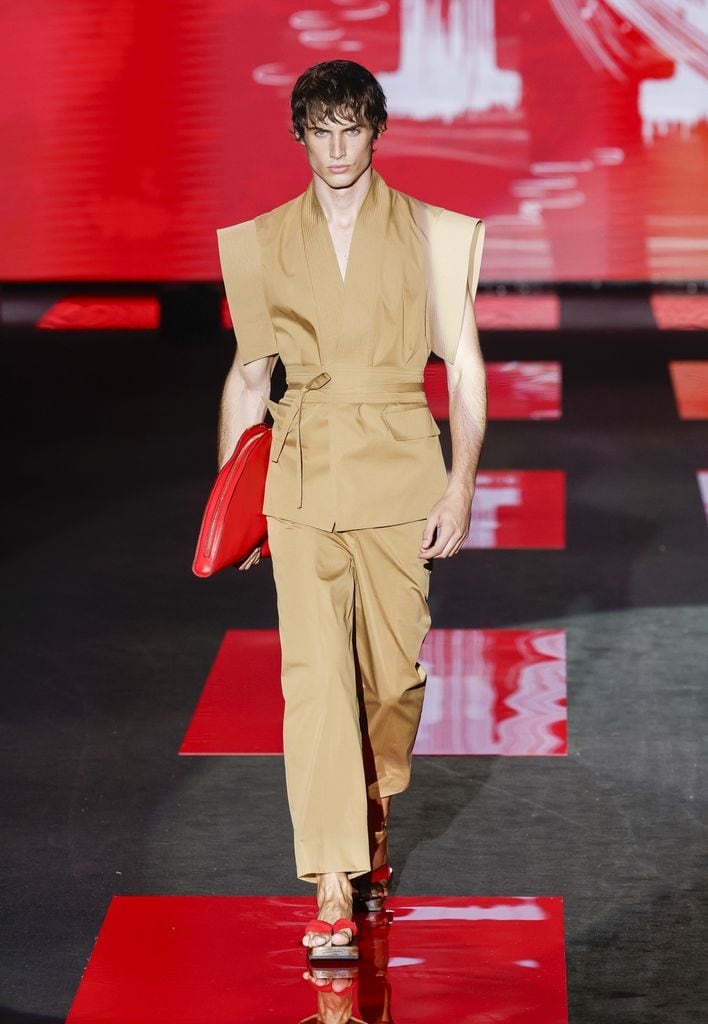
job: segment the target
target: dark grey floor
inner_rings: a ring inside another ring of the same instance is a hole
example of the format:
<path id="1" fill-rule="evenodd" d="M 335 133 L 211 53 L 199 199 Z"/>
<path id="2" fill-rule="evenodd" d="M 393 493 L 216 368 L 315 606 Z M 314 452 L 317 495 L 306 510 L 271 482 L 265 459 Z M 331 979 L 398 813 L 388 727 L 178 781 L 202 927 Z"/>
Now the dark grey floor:
<path id="1" fill-rule="evenodd" d="M 228 333 L 209 343 L 170 347 L 153 334 L 30 333 L 17 328 L 5 335 L 2 543 L 3 830 L 0 1022 L 64 1020 L 113 894 L 309 894 L 313 889 L 295 879 L 281 759 L 178 757 L 177 751 L 224 632 L 227 628 L 276 626 L 275 594 L 269 560 L 250 572 L 197 580 L 189 569 L 202 509 L 214 473 L 217 404 L 233 345 Z M 413 786 L 395 802 L 391 836 L 397 892 L 404 894 L 561 895 L 565 898 L 569 995 L 572 1024 L 680 1024 L 704 1019 L 706 1008 L 706 790 L 704 785 L 708 619 L 708 532 L 694 472 L 708 465 L 708 422 L 682 422 L 676 417 L 666 359 L 708 357 L 705 335 L 606 330 L 483 336 L 488 359 L 558 358 L 564 366 L 564 417 L 558 422 L 491 422 L 483 459 L 486 468 L 563 468 L 568 476 L 568 543 L 566 551 L 470 552 L 434 565 L 430 601 L 435 627 L 563 627 L 568 637 L 570 752 L 568 758 L 417 758 Z"/>

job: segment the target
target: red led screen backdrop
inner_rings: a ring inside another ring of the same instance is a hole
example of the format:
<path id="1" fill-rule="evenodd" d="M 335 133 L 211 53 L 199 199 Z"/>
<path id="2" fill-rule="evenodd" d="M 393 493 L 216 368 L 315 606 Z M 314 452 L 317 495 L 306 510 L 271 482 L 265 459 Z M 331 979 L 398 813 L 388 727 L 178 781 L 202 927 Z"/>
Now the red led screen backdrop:
<path id="1" fill-rule="evenodd" d="M 362 62 L 378 76 L 388 96 L 389 129 L 376 145 L 375 164 L 387 183 L 414 196 L 486 219 L 487 235 L 482 280 L 682 279 L 708 277 L 708 192 L 703 171 L 708 164 L 708 0 L 307 0 L 65 0 L 0 5 L 3 186 L 0 192 L 0 278 L 7 280 L 156 279 L 218 279 L 215 228 L 250 217 L 297 195 L 310 179 L 303 149 L 289 137 L 289 91 L 299 71 L 319 61 L 340 56 Z"/>

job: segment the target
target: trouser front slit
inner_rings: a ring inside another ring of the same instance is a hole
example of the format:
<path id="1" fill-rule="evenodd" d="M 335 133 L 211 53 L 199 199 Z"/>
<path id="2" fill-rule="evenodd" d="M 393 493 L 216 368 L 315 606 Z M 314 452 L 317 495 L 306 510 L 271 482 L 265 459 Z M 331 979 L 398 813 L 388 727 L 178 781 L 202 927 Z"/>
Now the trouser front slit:
<path id="1" fill-rule="evenodd" d="M 314 882 L 318 873 L 345 871 L 351 879 L 371 869 L 366 800 L 402 791 L 409 783 L 412 751 L 422 711 L 426 674 L 416 659 L 431 622 L 427 602 L 431 563 L 417 558 L 425 521 L 384 527 L 346 531 L 328 531 L 268 516 L 268 532 L 277 597 L 282 664 L 281 682 L 284 699 L 283 744 L 287 792 L 294 834 L 297 877 Z M 362 704 L 357 696 L 357 680 L 361 685 Z M 365 752 L 371 763 L 365 768 Z"/>

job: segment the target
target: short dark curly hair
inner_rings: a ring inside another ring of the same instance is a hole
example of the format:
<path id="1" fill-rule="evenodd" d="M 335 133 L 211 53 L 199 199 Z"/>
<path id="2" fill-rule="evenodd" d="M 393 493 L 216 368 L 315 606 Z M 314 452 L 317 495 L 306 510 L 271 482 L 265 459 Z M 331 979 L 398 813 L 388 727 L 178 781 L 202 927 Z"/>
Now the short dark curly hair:
<path id="1" fill-rule="evenodd" d="M 326 118 L 336 122 L 339 114 L 369 126 L 373 129 L 375 140 L 386 129 L 387 113 L 385 95 L 378 81 L 370 71 L 358 63 L 341 58 L 322 62 L 308 68 L 297 79 L 291 93 L 292 134 L 297 141 L 301 141 L 307 125 Z"/>

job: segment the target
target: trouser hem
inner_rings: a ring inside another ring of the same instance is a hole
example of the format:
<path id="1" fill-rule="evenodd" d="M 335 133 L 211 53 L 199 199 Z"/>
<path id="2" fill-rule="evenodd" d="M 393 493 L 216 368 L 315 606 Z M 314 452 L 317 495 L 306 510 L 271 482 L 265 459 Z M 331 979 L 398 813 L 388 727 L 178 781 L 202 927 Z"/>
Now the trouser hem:
<path id="1" fill-rule="evenodd" d="M 371 866 L 367 864 L 367 868 L 350 870 L 340 868 L 326 867 L 321 867 L 310 871 L 298 869 L 297 876 L 299 880 L 306 882 L 317 883 L 317 875 L 331 872 L 344 871 L 350 880 L 365 874 L 371 871 Z"/>
<path id="2" fill-rule="evenodd" d="M 410 774 L 405 777 L 385 777 L 374 782 L 368 785 L 367 789 L 367 793 L 370 799 L 379 799 L 395 795 L 404 791 L 410 786 Z"/>

